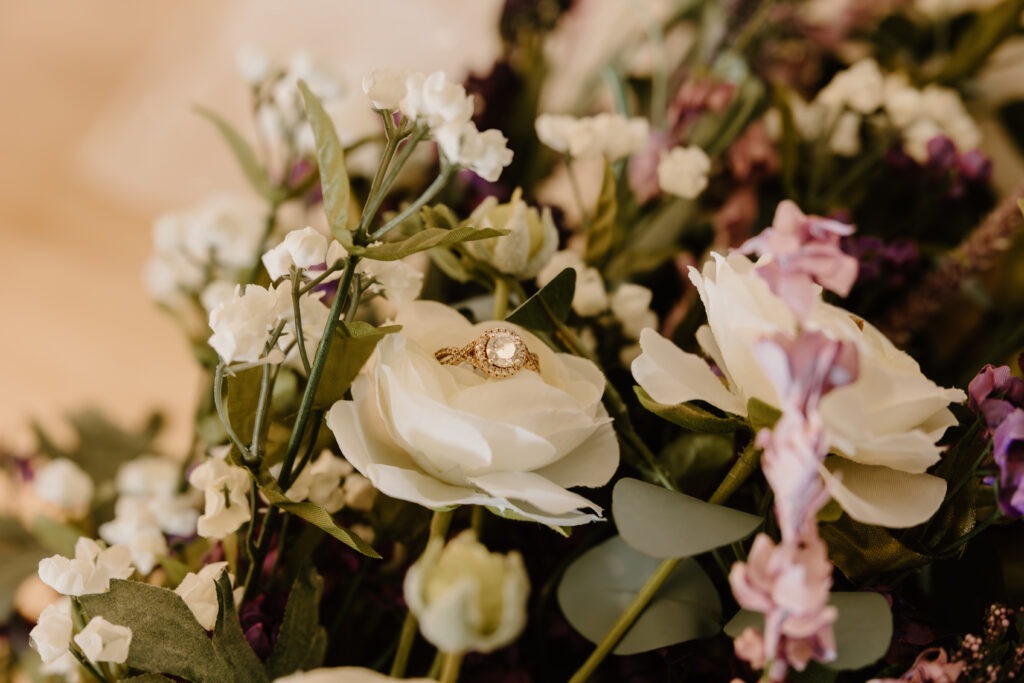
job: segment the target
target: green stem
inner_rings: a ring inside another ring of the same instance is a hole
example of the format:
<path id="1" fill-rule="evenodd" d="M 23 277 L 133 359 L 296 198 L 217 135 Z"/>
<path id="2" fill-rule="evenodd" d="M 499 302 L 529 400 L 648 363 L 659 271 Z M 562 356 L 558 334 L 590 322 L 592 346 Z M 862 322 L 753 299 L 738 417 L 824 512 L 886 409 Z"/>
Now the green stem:
<path id="1" fill-rule="evenodd" d="M 440 678 L 440 683 L 457 683 L 459 676 L 463 657 L 462 653 L 445 653 Z"/>
<path id="2" fill-rule="evenodd" d="M 509 291 L 509 286 L 507 282 L 504 278 L 499 277 L 495 280 L 494 287 L 494 301 L 493 318 L 500 321 L 505 319 L 508 313 Z"/>
<path id="3" fill-rule="evenodd" d="M 438 176 L 418 198 L 371 235 L 370 242 L 377 241 L 418 211 L 428 202 L 436 196 L 448 181 L 452 172 L 452 166 L 443 165 L 441 172 Z"/>
<path id="4" fill-rule="evenodd" d="M 294 326 L 299 356 L 304 370 L 308 376 L 311 368 L 307 352 L 305 346 L 305 341 L 302 326 L 302 322 L 300 302 L 301 296 L 301 276 L 302 270 L 298 268 L 293 268 L 291 277 Z"/>
<path id="5" fill-rule="evenodd" d="M 677 558 L 670 558 L 662 561 L 654 573 L 644 585 L 630 604 L 584 663 L 570 679 L 569 683 L 587 683 L 599 665 L 612 651 L 626 633 L 633 625 L 681 560 Z"/>
<path id="6" fill-rule="evenodd" d="M 724 504 L 758 467 L 760 457 L 759 452 L 754 440 L 751 440 L 730 469 L 723 480 L 707 502 L 714 504 Z"/>
<path id="7" fill-rule="evenodd" d="M 81 652 L 77 646 L 72 645 L 68 648 L 71 653 L 80 664 L 84 668 L 98 681 L 102 683 L 109 683 L 108 678 Z"/>
<path id="8" fill-rule="evenodd" d="M 409 133 L 403 129 L 393 138 L 395 144 L 386 148 L 381 164 L 378 168 L 378 176 L 375 176 L 375 182 L 381 178 L 376 187 L 372 186 L 364 212 L 361 218 L 357 232 L 357 236 L 365 236 L 369 231 L 369 227 L 400 172 L 418 144 L 426 135 L 426 129 L 418 127 L 413 130 L 406 144 L 396 158 L 397 145 Z M 384 173 L 390 166 L 390 172 Z"/>
<path id="9" fill-rule="evenodd" d="M 240 454 L 245 462 L 249 463 L 253 461 L 253 456 L 242 440 L 234 430 L 230 422 L 229 415 L 223 401 L 223 394 L 224 374 L 227 366 L 222 362 L 216 367 L 214 378 L 214 386 L 213 393 L 215 406 L 219 417 L 232 444 L 238 449 Z"/>
<path id="10" fill-rule="evenodd" d="M 588 211 L 584 203 L 581 190 L 570 158 L 567 156 L 566 161 L 568 175 L 573 196 L 580 210 L 583 232 L 586 233 L 589 229 L 591 219 Z"/>
<path id="11" fill-rule="evenodd" d="M 338 261 L 321 273 L 315 278 L 300 288 L 299 292 L 300 296 L 308 293 L 321 283 L 328 277 L 344 267 L 345 261 L 343 260 L 338 260 Z"/>

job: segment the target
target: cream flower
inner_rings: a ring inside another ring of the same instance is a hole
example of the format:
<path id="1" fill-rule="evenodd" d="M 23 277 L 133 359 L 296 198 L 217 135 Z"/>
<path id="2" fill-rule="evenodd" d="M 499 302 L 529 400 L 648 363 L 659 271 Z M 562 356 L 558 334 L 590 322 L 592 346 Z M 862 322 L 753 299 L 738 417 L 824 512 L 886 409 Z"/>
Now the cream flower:
<path id="1" fill-rule="evenodd" d="M 403 679 L 396 679 L 369 669 L 357 667 L 336 667 L 334 668 L 322 668 L 301 672 L 297 672 L 274 680 L 274 683 L 385 683 L 389 681 L 401 680 L 407 683 L 435 683 L 434 679 L 425 678 Z"/>
<path id="2" fill-rule="evenodd" d="M 275 280 L 288 275 L 292 266 L 302 269 L 306 269 L 317 265 L 324 264 L 327 260 L 329 244 L 326 237 L 310 226 L 302 229 L 289 232 L 281 243 L 264 253 L 262 257 L 262 261 L 271 279 Z"/>
<path id="3" fill-rule="evenodd" d="M 216 307 L 209 315 L 209 326 L 214 331 L 208 341 L 210 345 L 225 362 L 255 362 L 263 356 L 270 333 L 278 319 L 278 296 L 276 291 L 250 284 L 243 289 L 239 286 L 231 300 Z"/>
<path id="4" fill-rule="evenodd" d="M 699 147 L 692 145 L 688 147 L 676 147 L 663 154 L 657 168 L 657 172 L 659 187 L 665 192 L 689 199 L 695 199 L 708 186 L 708 174 L 711 168 L 711 161 L 705 151 Z"/>
<path id="5" fill-rule="evenodd" d="M 406 83 L 408 76 L 408 72 L 397 70 L 375 69 L 362 79 L 362 88 L 364 92 L 372 102 L 374 107 L 381 110 L 395 110 L 406 93 Z"/>
<path id="6" fill-rule="evenodd" d="M 474 503 L 551 525 L 577 525 L 599 519 L 600 508 L 568 487 L 597 487 L 607 482 L 618 465 L 618 443 L 601 401 L 606 379 L 592 363 L 566 354 L 555 354 L 531 333 L 516 329 L 530 349 L 539 356 L 540 374 L 526 369 L 506 379 L 486 378 L 468 366 L 440 365 L 433 355 L 437 348 L 466 345 L 488 328 L 515 326 L 494 322 L 473 325 L 454 310 L 435 302 L 416 301 L 401 310 L 395 322 L 403 326 L 402 332 L 386 336 L 352 387 L 353 400 L 335 402 L 326 419 L 346 458 L 384 494 L 432 508 Z"/>
<path id="7" fill-rule="evenodd" d="M 251 518 L 248 496 L 251 484 L 249 474 L 245 469 L 227 463 L 219 458 L 211 457 L 193 470 L 189 477 L 190 484 L 195 488 L 203 491 L 205 495 L 205 512 L 197 519 L 197 533 L 206 538 L 222 538 L 235 531 Z"/>
<path id="8" fill-rule="evenodd" d="M 434 129 L 435 139 L 448 160 L 471 170 L 482 178 L 490 182 L 496 182 L 504 168 L 510 164 L 514 154 L 507 146 L 507 140 L 501 132 L 496 129 L 489 129 L 481 133 L 472 122 L 445 124 Z"/>
<path id="9" fill-rule="evenodd" d="M 124 663 L 127 658 L 132 638 L 132 632 L 130 628 L 124 626 L 113 624 L 101 617 L 93 617 L 81 632 L 74 636 L 74 641 L 81 649 L 87 658 L 94 662 L 101 662 Z"/>
<path id="10" fill-rule="evenodd" d="M 558 245 L 558 233 L 553 221 L 550 210 L 547 206 L 541 212 L 523 202 L 521 189 L 516 188 L 509 202 L 502 204 L 493 196 L 487 197 L 471 214 L 465 223 L 478 228 L 492 228 L 508 230 L 510 234 L 488 239 L 468 242 L 464 245 L 471 255 L 493 266 L 500 271 L 520 279 L 527 279 L 536 277 L 541 268 L 547 264 Z"/>
<path id="11" fill-rule="evenodd" d="M 299 502 L 308 500 L 322 507 L 330 513 L 336 512 L 345 506 L 346 497 L 342 487 L 342 480 L 353 471 L 352 465 L 325 449 L 315 460 L 305 467 L 291 485 L 285 495 L 291 500 Z M 280 477 L 281 464 L 270 468 L 275 477 Z"/>
<path id="12" fill-rule="evenodd" d="M 417 618 L 424 637 L 443 652 L 490 652 L 511 643 L 525 627 L 529 581 L 520 556 L 516 551 L 508 554 L 491 553 L 477 541 L 472 531 L 465 531 L 445 545 L 441 538 L 432 539 L 421 558 L 409 568 L 404 583 L 405 598 L 410 610 Z"/>
<path id="13" fill-rule="evenodd" d="M 86 514 L 93 499 L 94 485 L 91 477 L 74 462 L 64 457 L 46 463 L 35 472 L 33 487 L 38 497 L 57 506 L 63 511 L 74 517 L 79 517 Z"/>
<path id="14" fill-rule="evenodd" d="M 214 628 L 219 610 L 219 605 L 216 589 L 216 582 L 228 566 L 227 562 L 217 562 L 205 566 L 197 573 L 191 572 L 186 575 L 175 591 L 183 600 L 203 628 L 209 631 Z M 235 601 L 241 599 L 240 589 L 236 589 Z M 229 573 L 229 578 L 234 580 Z"/>
<path id="15" fill-rule="evenodd" d="M 924 376 L 913 358 L 896 348 L 874 327 L 818 299 L 805 322 L 806 329 L 819 330 L 833 338 L 854 343 L 859 355 L 859 376 L 854 383 L 833 390 L 821 402 L 820 411 L 832 453 L 820 470 L 831 496 L 857 521 L 892 527 L 909 527 L 928 519 L 942 502 L 946 487 L 945 480 L 925 473 L 941 456 L 936 442 L 956 420 L 947 406 L 965 399 L 962 390 L 941 388 Z M 673 404 L 700 399 L 728 412 L 745 416 L 751 397 L 777 407 L 781 402 L 765 371 L 758 365 L 754 351 L 757 340 L 781 332 L 793 334 L 798 323 L 788 306 L 753 271 L 753 263 L 738 254 L 726 257 L 715 254 L 700 273 L 691 268 L 690 277 L 700 293 L 709 321 L 696 334 L 702 349 L 724 375 L 724 383 L 701 357 L 683 351 L 651 330 L 645 330 L 640 339 L 644 352 L 632 365 L 634 378 L 657 402 Z"/>
<path id="16" fill-rule="evenodd" d="M 68 652 L 73 628 L 70 599 L 62 598 L 47 606 L 40 615 L 36 625 L 29 633 L 30 642 L 39 654 L 43 662 L 48 664 L 57 660 Z"/>
<path id="17" fill-rule="evenodd" d="M 598 315 L 608 308 L 609 302 L 604 282 L 599 270 L 586 265 L 583 259 L 577 252 L 568 249 L 555 253 L 537 275 L 537 285 L 543 287 L 566 268 L 573 268 L 576 272 L 576 286 L 572 303 L 573 310 L 580 316 L 587 317 Z"/>
<path id="18" fill-rule="evenodd" d="M 552 149 L 574 158 L 603 155 L 612 161 L 640 152 L 646 145 L 649 132 L 649 123 L 641 117 L 627 118 L 616 114 L 602 113 L 595 116 L 578 118 L 566 115 L 543 114 L 535 121 L 535 129 L 541 142 Z"/>
<path id="19" fill-rule="evenodd" d="M 126 579 L 134 572 L 130 559 L 130 549 L 124 546 L 103 547 L 94 540 L 82 536 L 76 543 L 74 559 L 56 555 L 40 560 L 38 571 L 41 580 L 62 595 L 76 596 L 107 592 L 111 578 Z"/>
<path id="20" fill-rule="evenodd" d="M 142 575 L 147 575 L 152 571 L 160 557 L 167 554 L 168 547 L 156 514 L 150 509 L 148 501 L 140 497 L 123 496 L 116 502 L 114 519 L 101 525 L 99 529 L 100 538 L 111 544 L 122 544 L 130 549 L 132 561 Z"/>
<path id="21" fill-rule="evenodd" d="M 624 283 L 617 288 L 610 298 L 610 307 L 612 312 L 622 325 L 623 331 L 628 338 L 638 339 L 643 329 L 657 326 L 658 322 L 657 315 L 650 308 L 653 295 L 649 288 L 631 283 Z"/>

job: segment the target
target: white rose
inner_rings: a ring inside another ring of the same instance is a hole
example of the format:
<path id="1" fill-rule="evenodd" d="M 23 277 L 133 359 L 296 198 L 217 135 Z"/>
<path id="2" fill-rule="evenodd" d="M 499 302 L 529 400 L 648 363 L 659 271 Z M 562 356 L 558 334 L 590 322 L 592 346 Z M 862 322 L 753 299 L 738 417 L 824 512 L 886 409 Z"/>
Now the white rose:
<path id="1" fill-rule="evenodd" d="M 576 272 L 576 286 L 572 303 L 573 310 L 580 316 L 587 317 L 598 315 L 608 308 L 609 302 L 603 279 L 598 269 L 586 265 L 581 256 L 572 250 L 564 250 L 555 253 L 537 276 L 537 284 L 543 287 L 566 268 L 573 268 Z"/>
<path id="2" fill-rule="evenodd" d="M 37 651 L 44 663 L 52 663 L 68 652 L 73 628 L 70 599 L 62 598 L 47 606 L 40 615 L 36 625 L 29 633 L 30 642 Z"/>
<path id="3" fill-rule="evenodd" d="M 88 659 L 94 662 L 101 662 L 124 663 L 127 658 L 132 638 L 132 632 L 130 628 L 113 624 L 101 617 L 93 617 L 78 635 L 74 635 L 74 640 Z"/>
<path id="4" fill-rule="evenodd" d="M 74 462 L 65 458 L 61 458 L 46 463 L 35 472 L 33 487 L 38 497 L 57 506 L 63 511 L 74 517 L 84 516 L 88 511 L 94 495 L 94 485 L 91 477 Z"/>
<path id="5" fill-rule="evenodd" d="M 516 189 L 508 203 L 500 204 L 493 196 L 486 199 L 474 210 L 466 222 L 476 228 L 491 228 L 508 230 L 510 234 L 489 239 L 468 242 L 464 245 L 471 255 L 494 266 L 498 271 L 523 279 L 534 278 L 547 263 L 558 246 L 558 233 L 553 221 L 550 209 L 546 207 L 540 213 L 521 199 L 521 189 Z"/>
<path id="6" fill-rule="evenodd" d="M 243 468 L 232 465 L 213 456 L 197 467 L 189 475 L 189 482 L 195 488 L 205 492 L 205 512 L 197 519 L 197 533 L 204 538 L 222 538 L 235 531 L 251 518 L 249 503 L 250 478 L 248 472 Z"/>
<path id="7" fill-rule="evenodd" d="M 436 302 L 416 301 L 401 310 L 396 321 L 404 329 L 385 338 L 352 387 L 353 400 L 335 402 L 326 419 L 348 461 L 382 493 L 434 509 L 463 504 L 483 505 L 551 525 L 577 525 L 599 519 L 600 508 L 568 487 L 599 487 L 608 481 L 618 465 L 618 442 L 601 401 L 606 381 L 598 368 L 588 361 L 550 351 L 535 335 L 516 329 L 530 349 L 539 356 L 540 374 L 526 369 L 506 379 L 489 379 L 467 366 L 440 365 L 433 353 L 443 347 L 463 347 L 489 328 L 514 326 L 499 321 L 473 325 L 454 310 Z"/>
<path id="8" fill-rule="evenodd" d="M 633 339 L 638 339 L 643 329 L 656 327 L 658 323 L 657 315 L 650 308 L 652 297 L 652 291 L 646 287 L 630 283 L 624 283 L 617 288 L 610 299 L 611 311 L 622 324 L 624 334 Z"/>
<path id="9" fill-rule="evenodd" d="M 947 404 L 965 400 L 962 390 L 941 388 L 924 376 L 912 358 L 892 345 L 878 330 L 839 308 L 818 300 L 805 324 L 808 329 L 819 330 L 836 339 L 852 342 L 859 351 L 859 375 L 855 382 L 831 391 L 822 401 L 820 409 L 833 455 L 828 456 L 820 470 L 830 493 L 849 515 L 860 522 L 893 527 L 909 527 L 927 520 L 941 504 L 946 490 L 945 480 L 925 473 L 940 457 L 941 448 L 935 444 L 956 421 Z M 784 300 L 772 294 L 764 280 L 753 272 L 753 264 L 741 255 L 725 257 L 715 254 L 700 273 L 691 268 L 690 275 L 704 303 L 709 322 L 696 333 L 702 349 L 724 375 L 724 384 L 701 357 L 685 352 L 653 331 L 644 331 L 640 340 L 644 353 L 632 364 L 634 378 L 659 403 L 673 404 L 700 399 L 730 413 L 746 416 L 748 399 L 755 398 L 775 407 L 781 405 L 777 393 L 753 354 L 757 340 L 781 332 L 793 334 L 798 324 Z"/>
<path id="10" fill-rule="evenodd" d="M 357 667 L 337 667 L 333 668 L 320 668 L 307 671 L 294 673 L 287 676 L 275 679 L 274 683 L 385 683 L 389 681 L 401 680 L 407 683 L 436 683 L 434 679 L 425 678 L 405 679 L 396 679 L 369 669 Z"/>
<path id="11" fill-rule="evenodd" d="M 111 578 L 126 579 L 134 572 L 129 548 L 118 545 L 107 548 L 100 546 L 95 540 L 81 536 L 76 543 L 74 559 L 56 555 L 40 560 L 38 570 L 41 580 L 62 595 L 77 596 L 107 592 Z"/>
<path id="12" fill-rule="evenodd" d="M 675 147 L 662 155 L 657 168 L 657 173 L 659 186 L 662 191 L 688 199 L 695 199 L 708 186 L 708 174 L 711 168 L 711 160 L 703 149 L 694 145 L 687 147 Z"/>
<path id="13" fill-rule="evenodd" d="M 416 616 L 423 636 L 443 652 L 490 652 L 511 643 L 525 627 L 529 581 L 520 555 L 516 551 L 506 555 L 491 552 L 477 541 L 472 531 L 467 530 L 450 541 L 446 546 L 441 538 L 432 539 L 420 559 L 409 568 L 404 583 L 404 595 L 410 611 Z"/>
<path id="14" fill-rule="evenodd" d="M 408 77 L 408 73 L 404 71 L 381 69 L 375 69 L 362 79 L 362 89 L 372 102 L 375 108 L 383 110 L 393 110 L 397 108 L 406 91 L 406 81 Z"/>

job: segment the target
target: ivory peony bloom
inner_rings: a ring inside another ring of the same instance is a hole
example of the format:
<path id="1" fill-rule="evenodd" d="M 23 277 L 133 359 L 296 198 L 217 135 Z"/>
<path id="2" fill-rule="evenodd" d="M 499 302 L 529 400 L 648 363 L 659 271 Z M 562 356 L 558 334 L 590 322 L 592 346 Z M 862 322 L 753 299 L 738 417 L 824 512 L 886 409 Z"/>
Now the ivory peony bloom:
<path id="1" fill-rule="evenodd" d="M 353 400 L 335 402 L 326 419 L 346 458 L 384 494 L 434 509 L 463 504 L 485 505 L 506 513 L 551 525 L 578 525 L 599 519 L 600 508 L 568 487 L 597 487 L 607 482 L 617 468 L 620 448 L 601 400 L 606 380 L 591 362 L 551 351 L 531 333 L 516 329 L 529 348 L 539 356 L 541 373 L 525 369 L 506 379 L 488 378 L 467 365 L 441 365 L 432 354 L 441 347 L 463 347 L 487 329 L 514 325 L 497 321 L 473 325 L 454 310 L 436 302 L 416 301 L 403 308 L 396 319 L 403 331 L 386 337 L 352 387 Z"/>
<path id="2" fill-rule="evenodd" d="M 947 405 L 965 400 L 959 389 L 943 389 L 923 375 L 914 359 L 892 345 L 878 330 L 841 309 L 817 299 L 805 323 L 806 329 L 819 330 L 837 340 L 853 342 L 859 356 L 859 376 L 855 382 L 835 389 L 822 399 L 820 409 L 831 453 L 819 470 L 831 495 L 856 521 L 892 527 L 909 527 L 927 520 L 941 504 L 946 490 L 945 480 L 925 473 L 940 457 L 939 439 L 956 420 Z M 797 323 L 791 310 L 754 271 L 754 265 L 738 253 L 727 257 L 715 254 L 700 273 L 691 268 L 691 281 L 698 287 L 709 321 L 696 334 L 701 347 L 724 375 L 724 383 L 700 356 L 684 352 L 652 330 L 643 331 L 640 341 L 644 353 L 631 366 L 635 380 L 658 402 L 672 404 L 701 399 L 727 412 L 745 416 L 749 399 L 756 398 L 772 406 L 781 406 L 777 392 L 754 356 L 757 341 L 780 332 L 794 333 Z"/>
<path id="3" fill-rule="evenodd" d="M 408 569 L 404 584 L 405 598 L 410 610 L 417 618 L 424 637 L 444 652 L 490 652 L 511 643 L 525 627 L 529 582 L 521 557 L 516 551 L 509 554 L 492 553 L 476 539 L 472 531 L 465 531 L 445 545 L 441 538 L 432 539 L 422 557 Z"/>

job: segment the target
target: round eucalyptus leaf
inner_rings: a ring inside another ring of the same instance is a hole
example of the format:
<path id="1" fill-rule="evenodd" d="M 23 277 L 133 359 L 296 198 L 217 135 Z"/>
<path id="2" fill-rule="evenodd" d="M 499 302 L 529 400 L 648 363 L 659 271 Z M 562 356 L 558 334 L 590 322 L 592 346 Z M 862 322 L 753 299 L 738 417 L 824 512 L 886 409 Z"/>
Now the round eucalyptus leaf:
<path id="1" fill-rule="evenodd" d="M 833 627 L 836 641 L 837 659 L 822 664 L 832 670 L 856 670 L 874 663 L 886 653 L 889 647 L 893 632 L 892 618 L 889 603 L 880 594 L 872 592 L 832 592 L 829 603 L 838 609 L 838 618 Z M 734 639 L 747 627 L 763 629 L 764 620 L 762 614 L 741 609 L 724 627 L 724 632 Z"/>
<path id="2" fill-rule="evenodd" d="M 599 643 L 661 564 L 659 560 L 641 554 L 628 546 L 618 535 L 583 553 L 566 571 L 558 588 L 558 602 L 571 625 L 585 637 L 595 643 Z M 721 615 L 721 605 L 714 585 L 695 561 L 683 558 L 655 595 L 651 602 L 614 650 L 617 655 L 635 654 L 718 633 Z"/>
<path id="3" fill-rule="evenodd" d="M 762 522 L 760 517 L 723 506 L 711 504 L 693 497 L 634 479 L 625 478 L 618 482 L 613 491 L 612 511 L 619 533 L 628 545 L 646 555 L 656 558 L 671 558 L 690 557 L 745 538 L 755 531 Z"/>

